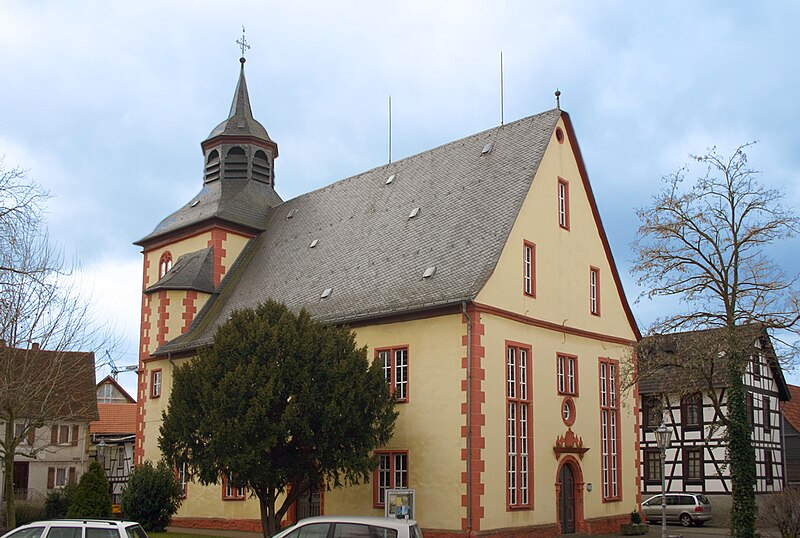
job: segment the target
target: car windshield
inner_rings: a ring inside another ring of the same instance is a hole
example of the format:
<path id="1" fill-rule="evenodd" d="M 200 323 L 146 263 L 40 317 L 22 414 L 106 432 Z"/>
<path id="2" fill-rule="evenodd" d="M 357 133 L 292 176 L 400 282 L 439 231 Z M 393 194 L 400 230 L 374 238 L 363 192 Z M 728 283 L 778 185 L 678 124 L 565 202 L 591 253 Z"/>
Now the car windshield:
<path id="1" fill-rule="evenodd" d="M 44 527 L 40 527 L 31 527 L 19 530 L 8 536 L 7 538 L 40 538 L 43 532 Z"/>

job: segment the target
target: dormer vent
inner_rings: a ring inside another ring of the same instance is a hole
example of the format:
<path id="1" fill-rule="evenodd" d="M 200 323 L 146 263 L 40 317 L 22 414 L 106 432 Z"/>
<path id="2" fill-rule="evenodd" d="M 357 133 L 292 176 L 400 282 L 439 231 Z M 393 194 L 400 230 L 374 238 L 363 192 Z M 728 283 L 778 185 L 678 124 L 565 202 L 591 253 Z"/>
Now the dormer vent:
<path id="1" fill-rule="evenodd" d="M 425 270 L 423 274 L 423 279 L 428 279 L 432 277 L 435 274 L 436 270 L 436 266 L 430 266 L 425 269 Z"/>
<path id="2" fill-rule="evenodd" d="M 493 143 L 490 142 L 485 145 L 482 150 L 481 153 L 482 156 L 487 154 L 491 152 L 493 149 Z"/>
<path id="3" fill-rule="evenodd" d="M 294 217 L 294 215 L 297 213 L 297 209 L 296 208 L 292 208 L 287 214 L 286 219 L 290 219 Z"/>
<path id="4" fill-rule="evenodd" d="M 390 185 L 394 180 L 396 176 L 396 174 L 391 174 L 387 179 L 385 183 L 386 185 Z"/>
<path id="5" fill-rule="evenodd" d="M 321 299 L 328 299 L 332 292 L 332 288 L 327 288 L 322 292 L 321 297 Z"/>
<path id="6" fill-rule="evenodd" d="M 318 243 L 318 239 L 315 239 L 310 243 L 309 248 L 314 248 L 316 247 Z"/>
<path id="7" fill-rule="evenodd" d="M 410 213 L 408 218 L 410 219 L 415 218 L 418 214 L 420 210 L 420 207 L 415 207 Z"/>

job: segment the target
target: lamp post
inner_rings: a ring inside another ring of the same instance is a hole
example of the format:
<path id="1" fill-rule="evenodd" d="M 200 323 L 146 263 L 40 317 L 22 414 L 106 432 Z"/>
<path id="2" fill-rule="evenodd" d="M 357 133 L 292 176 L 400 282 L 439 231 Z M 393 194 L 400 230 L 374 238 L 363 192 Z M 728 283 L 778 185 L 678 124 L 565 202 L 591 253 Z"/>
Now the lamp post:
<path id="1" fill-rule="evenodd" d="M 671 431 L 663 422 L 654 432 L 657 445 L 660 450 L 661 468 L 661 479 L 662 491 L 661 504 L 662 530 L 661 534 L 662 538 L 667 538 L 666 517 L 666 491 L 665 468 L 666 450 L 671 441 Z"/>

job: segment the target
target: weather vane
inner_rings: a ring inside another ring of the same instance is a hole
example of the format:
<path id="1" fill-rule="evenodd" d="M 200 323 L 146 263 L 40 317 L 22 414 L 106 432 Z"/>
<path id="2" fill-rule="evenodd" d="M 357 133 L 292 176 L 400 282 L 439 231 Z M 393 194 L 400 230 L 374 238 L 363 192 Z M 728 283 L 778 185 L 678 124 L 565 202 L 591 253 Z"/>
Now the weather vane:
<path id="1" fill-rule="evenodd" d="M 240 46 L 242 57 L 243 59 L 245 56 L 245 51 L 251 48 L 249 44 L 247 42 L 245 36 L 245 28 L 243 24 L 242 29 L 242 35 L 241 39 L 236 41 L 236 43 Z"/>

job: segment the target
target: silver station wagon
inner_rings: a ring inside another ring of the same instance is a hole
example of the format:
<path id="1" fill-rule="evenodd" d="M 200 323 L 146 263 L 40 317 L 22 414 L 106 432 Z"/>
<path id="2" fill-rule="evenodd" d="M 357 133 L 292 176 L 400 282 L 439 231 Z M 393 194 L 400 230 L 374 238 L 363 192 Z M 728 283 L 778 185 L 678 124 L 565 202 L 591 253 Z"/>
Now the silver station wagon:
<path id="1" fill-rule="evenodd" d="M 415 520 L 410 520 L 375 517 L 318 516 L 304 519 L 274 535 L 273 538 L 422 538 L 422 534 Z"/>
<path id="2" fill-rule="evenodd" d="M 705 495 L 693 493 L 666 493 L 666 519 L 670 522 L 678 522 L 685 527 L 693 525 L 701 526 L 712 518 L 711 503 Z M 656 495 L 642 502 L 642 510 L 648 522 L 657 523 L 661 522 L 661 495 Z"/>

